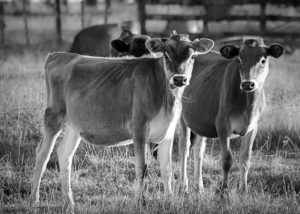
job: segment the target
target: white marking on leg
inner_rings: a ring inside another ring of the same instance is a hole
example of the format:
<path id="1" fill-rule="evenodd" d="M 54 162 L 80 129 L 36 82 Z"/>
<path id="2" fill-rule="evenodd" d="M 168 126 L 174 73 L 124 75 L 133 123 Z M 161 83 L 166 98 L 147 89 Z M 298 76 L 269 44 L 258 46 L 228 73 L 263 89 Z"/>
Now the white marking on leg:
<path id="1" fill-rule="evenodd" d="M 163 178 L 165 195 L 171 195 L 172 193 L 172 187 L 171 183 L 172 177 L 172 154 L 173 138 L 168 138 L 170 139 L 165 139 L 164 142 L 160 143 L 158 147 L 158 155 L 160 166 L 162 178 Z"/>
<path id="2" fill-rule="evenodd" d="M 199 190 L 203 189 L 203 180 L 202 171 L 204 155 L 206 144 L 206 138 L 198 135 L 196 135 L 196 140 L 195 138 L 193 147 L 194 161 L 194 182 L 196 186 Z"/>

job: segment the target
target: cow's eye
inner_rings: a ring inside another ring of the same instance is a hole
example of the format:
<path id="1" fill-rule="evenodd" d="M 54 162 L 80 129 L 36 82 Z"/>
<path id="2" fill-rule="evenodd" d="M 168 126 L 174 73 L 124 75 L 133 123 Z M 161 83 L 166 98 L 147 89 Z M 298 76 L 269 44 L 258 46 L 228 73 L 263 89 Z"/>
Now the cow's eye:
<path id="1" fill-rule="evenodd" d="M 266 63 L 266 59 L 262 59 L 261 61 L 261 65 L 262 63 L 263 65 Z"/>
<path id="2" fill-rule="evenodd" d="M 193 61 L 196 57 L 196 55 L 192 55 L 191 58 Z"/>

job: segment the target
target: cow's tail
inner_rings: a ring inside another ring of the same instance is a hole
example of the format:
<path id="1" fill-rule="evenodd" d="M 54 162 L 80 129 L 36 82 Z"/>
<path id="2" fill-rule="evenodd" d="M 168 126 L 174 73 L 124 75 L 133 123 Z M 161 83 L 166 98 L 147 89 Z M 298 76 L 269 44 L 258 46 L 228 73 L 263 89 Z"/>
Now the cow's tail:
<path id="1" fill-rule="evenodd" d="M 46 56 L 45 66 L 45 70 L 49 64 L 57 60 L 58 60 L 62 63 L 60 64 L 64 64 L 68 63 L 80 55 L 74 53 L 60 52 L 55 52 L 53 53 L 48 53 L 47 58 Z"/>
<path id="2" fill-rule="evenodd" d="M 46 57 L 45 64 L 45 70 L 46 68 L 49 63 L 50 62 L 54 61 L 53 57 L 54 53 L 48 53 Z"/>
<path id="3" fill-rule="evenodd" d="M 48 54 L 45 61 L 45 69 L 46 69 L 48 64 L 54 61 L 58 58 L 58 54 L 59 55 L 63 52 L 56 52 L 52 53 L 48 53 Z"/>

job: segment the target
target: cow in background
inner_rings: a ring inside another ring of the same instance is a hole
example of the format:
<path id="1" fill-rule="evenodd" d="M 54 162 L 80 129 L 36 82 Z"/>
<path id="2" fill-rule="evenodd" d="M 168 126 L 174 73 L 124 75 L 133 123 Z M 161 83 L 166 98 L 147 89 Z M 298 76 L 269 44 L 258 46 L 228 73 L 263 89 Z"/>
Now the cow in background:
<path id="1" fill-rule="evenodd" d="M 69 52 L 83 55 L 98 56 L 106 57 L 111 56 L 120 56 L 131 55 L 137 57 L 139 57 L 145 54 L 150 54 L 145 45 L 146 40 L 151 37 L 144 35 L 133 34 L 127 27 L 123 26 L 121 27 L 117 24 L 104 24 L 102 25 L 97 25 L 86 28 L 80 31 L 75 37 L 72 44 Z"/>

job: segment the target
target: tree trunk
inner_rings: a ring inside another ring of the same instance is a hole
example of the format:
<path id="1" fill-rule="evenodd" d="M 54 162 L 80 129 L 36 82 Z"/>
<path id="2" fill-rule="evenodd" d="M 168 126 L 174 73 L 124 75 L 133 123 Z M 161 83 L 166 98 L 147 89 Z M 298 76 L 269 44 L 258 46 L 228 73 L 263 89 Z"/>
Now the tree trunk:
<path id="1" fill-rule="evenodd" d="M 138 7 L 138 11 L 139 19 L 141 27 L 141 34 L 147 34 L 145 24 L 146 20 L 145 9 L 145 0 L 139 0 L 137 1 Z"/>
<path id="2" fill-rule="evenodd" d="M 1 35 L 1 45 L 4 45 L 5 41 L 5 31 L 4 33 L 5 27 L 5 21 L 4 17 L 5 13 L 4 4 L 2 1 L 0 4 L 0 29 L 1 33 L 0 31 Z"/>
<path id="3" fill-rule="evenodd" d="M 56 24 L 57 38 L 57 42 L 60 43 L 62 42 L 62 37 L 61 22 L 61 15 L 60 0 L 55 0 L 56 6 Z"/>
<path id="4" fill-rule="evenodd" d="M 109 0 L 105 0 L 105 8 L 104 23 L 107 24 L 108 22 L 108 17 L 109 13 L 108 15 L 109 11 L 109 10 L 111 6 L 111 1 Z"/>
<path id="5" fill-rule="evenodd" d="M 30 43 L 29 33 L 28 22 L 28 8 L 29 4 L 28 0 L 23 0 L 23 11 L 24 27 L 25 33 L 26 45 L 29 45 Z"/>
<path id="6" fill-rule="evenodd" d="M 85 1 L 83 0 L 81 2 L 81 24 L 82 30 L 84 28 L 85 24 Z"/>

